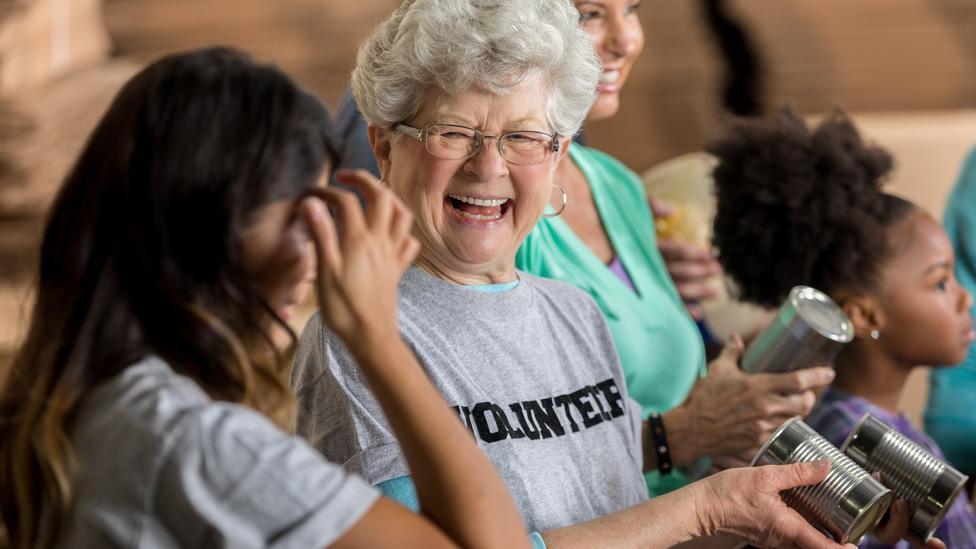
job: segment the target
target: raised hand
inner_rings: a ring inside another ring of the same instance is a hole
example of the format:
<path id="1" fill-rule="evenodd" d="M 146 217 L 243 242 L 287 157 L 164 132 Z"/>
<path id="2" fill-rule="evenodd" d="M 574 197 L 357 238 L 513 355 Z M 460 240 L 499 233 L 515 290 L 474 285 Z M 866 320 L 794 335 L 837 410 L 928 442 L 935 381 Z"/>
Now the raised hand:
<path id="1" fill-rule="evenodd" d="M 365 211 L 355 194 L 333 188 L 315 189 L 301 204 L 315 244 L 318 276 L 316 282 L 322 316 L 330 328 L 345 341 L 379 339 L 397 335 L 397 291 L 400 278 L 419 250 L 419 244 L 410 234 L 412 215 L 390 191 L 382 187 L 372 175 L 362 170 L 337 172 L 337 179 L 360 192 L 365 202 Z M 335 213 L 335 223 L 325 206 L 331 206 Z"/>

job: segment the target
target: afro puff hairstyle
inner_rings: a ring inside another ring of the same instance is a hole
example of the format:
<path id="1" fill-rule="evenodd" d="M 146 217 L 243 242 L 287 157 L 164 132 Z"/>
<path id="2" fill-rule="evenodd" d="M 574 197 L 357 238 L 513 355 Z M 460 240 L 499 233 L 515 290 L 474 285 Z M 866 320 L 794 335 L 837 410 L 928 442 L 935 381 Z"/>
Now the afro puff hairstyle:
<path id="1" fill-rule="evenodd" d="M 717 201 L 712 243 L 718 248 L 718 260 L 737 287 L 741 299 L 767 307 L 778 307 L 794 285 L 806 284 L 832 295 L 839 289 L 869 289 L 875 286 L 881 264 L 889 256 L 888 228 L 907 215 L 914 207 L 910 202 L 882 192 L 881 187 L 893 164 L 888 152 L 864 142 L 849 117 L 838 111 L 811 130 L 788 108 L 771 117 L 736 122 L 724 136 L 711 144 L 708 150 L 719 159 L 714 172 Z"/>

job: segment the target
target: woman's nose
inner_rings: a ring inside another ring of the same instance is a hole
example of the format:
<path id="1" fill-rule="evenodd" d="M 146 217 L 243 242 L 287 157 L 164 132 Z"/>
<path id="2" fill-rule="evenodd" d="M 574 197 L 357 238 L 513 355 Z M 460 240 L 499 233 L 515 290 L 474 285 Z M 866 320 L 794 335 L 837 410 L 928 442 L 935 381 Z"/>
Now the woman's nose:
<path id="1" fill-rule="evenodd" d="M 497 138 L 486 138 L 482 143 L 480 150 L 466 160 L 464 166 L 465 172 L 476 177 L 480 181 L 488 181 L 500 178 L 506 176 L 508 172 L 508 165 L 505 159 L 501 155 L 497 143 Z"/>
<path id="2" fill-rule="evenodd" d="M 635 55 L 638 51 L 641 40 L 641 33 L 639 23 L 618 15 L 610 19 L 605 37 L 606 49 L 616 57 L 629 57 Z"/>

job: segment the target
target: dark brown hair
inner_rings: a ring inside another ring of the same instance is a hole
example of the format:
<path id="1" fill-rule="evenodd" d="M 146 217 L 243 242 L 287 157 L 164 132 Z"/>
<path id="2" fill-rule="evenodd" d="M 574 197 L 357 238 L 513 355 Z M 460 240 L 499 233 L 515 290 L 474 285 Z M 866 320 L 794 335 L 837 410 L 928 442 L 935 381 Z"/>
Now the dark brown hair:
<path id="1" fill-rule="evenodd" d="M 291 419 L 292 399 L 286 382 L 288 359 L 275 348 L 268 331 L 273 322 L 285 326 L 258 293 L 243 268 L 241 235 L 257 208 L 274 200 L 293 198 L 315 184 L 334 154 L 327 116 L 321 104 L 274 67 L 254 63 L 246 55 L 230 49 L 216 48 L 165 57 L 140 72 L 123 87 L 94 131 L 52 205 L 43 238 L 36 301 L 26 341 L 17 354 L 0 396 L 0 513 L 11 544 L 19 548 L 54 546 L 72 502 L 72 452 L 69 438 L 70 420 L 81 399 L 92 389 L 148 354 L 159 355 L 180 373 L 192 378 L 214 398 L 249 405 L 285 427 Z"/>
<path id="2" fill-rule="evenodd" d="M 739 121 L 708 148 L 720 161 L 714 171 L 717 201 L 713 241 L 718 250 L 718 258 L 726 273 L 735 281 L 741 298 L 768 307 L 778 306 L 794 285 L 807 284 L 832 295 L 838 289 L 868 289 L 874 286 L 881 265 L 891 254 L 888 230 L 915 207 L 909 202 L 880 190 L 893 165 L 889 153 L 864 141 L 848 116 L 838 111 L 811 130 L 791 111 L 785 110 L 775 116 Z"/>

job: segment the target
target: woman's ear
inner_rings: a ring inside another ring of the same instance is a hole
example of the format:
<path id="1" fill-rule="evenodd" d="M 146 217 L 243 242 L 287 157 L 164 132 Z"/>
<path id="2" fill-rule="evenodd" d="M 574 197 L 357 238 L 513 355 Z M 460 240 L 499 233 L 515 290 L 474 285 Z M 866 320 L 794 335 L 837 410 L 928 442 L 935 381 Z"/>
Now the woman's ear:
<path id="1" fill-rule="evenodd" d="M 573 142 L 572 138 L 560 138 L 560 147 L 557 153 L 557 159 L 556 157 L 557 164 L 561 162 L 568 154 L 569 148 L 572 142 Z"/>
<path id="2" fill-rule="evenodd" d="M 862 339 L 879 339 L 876 335 L 883 332 L 885 325 L 885 315 L 879 301 L 871 295 L 865 294 L 853 294 L 839 301 L 840 306 L 853 323 L 855 337 Z"/>
<path id="3" fill-rule="evenodd" d="M 367 130 L 368 139 L 378 165 L 380 172 L 381 179 L 385 179 L 388 173 L 390 164 L 391 144 L 391 131 L 388 129 L 369 124 Z"/>

